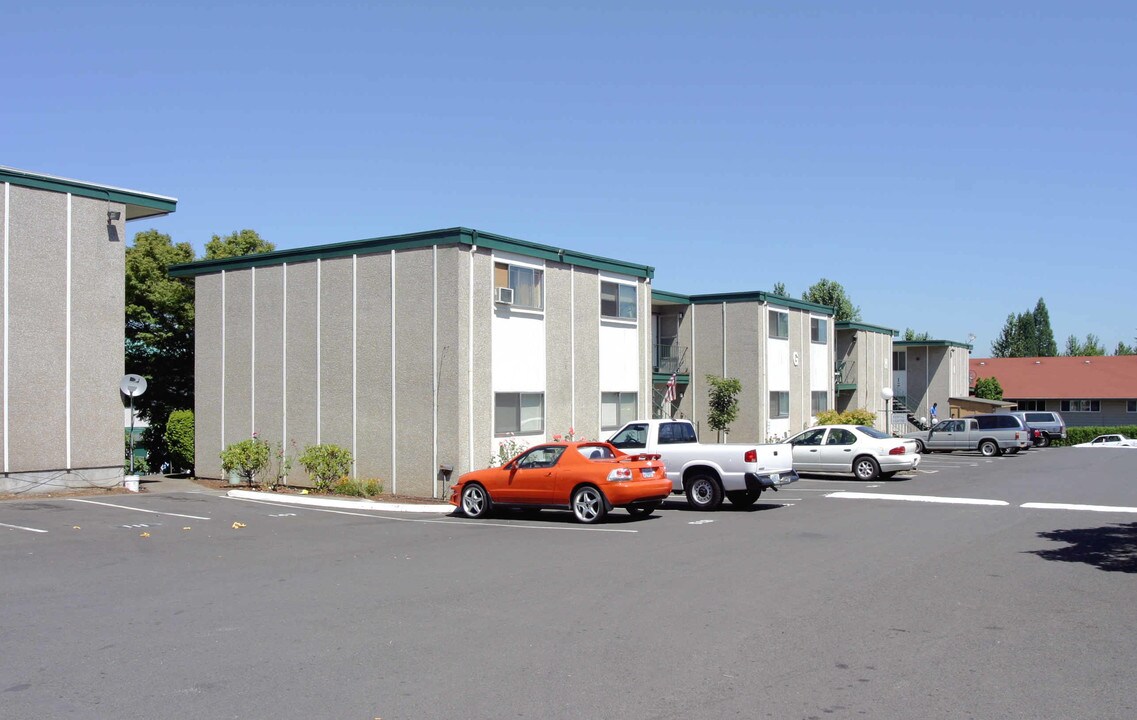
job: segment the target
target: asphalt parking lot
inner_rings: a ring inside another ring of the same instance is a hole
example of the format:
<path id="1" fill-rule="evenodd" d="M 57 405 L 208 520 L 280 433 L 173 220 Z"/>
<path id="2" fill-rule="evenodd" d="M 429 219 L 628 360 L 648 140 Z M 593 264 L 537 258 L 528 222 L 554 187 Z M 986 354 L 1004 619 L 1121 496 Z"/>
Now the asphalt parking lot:
<path id="1" fill-rule="evenodd" d="M 1137 706 L 1132 674 L 1137 652 L 1129 641 L 1137 567 L 1137 454 L 1050 448 L 1000 459 L 962 454 L 926 456 L 917 472 L 870 484 L 839 476 L 810 476 L 744 511 L 696 512 L 675 500 L 645 520 L 614 511 L 601 527 L 577 526 L 567 512 L 503 513 L 478 522 L 447 514 L 405 514 L 310 508 L 234 499 L 206 492 L 0 502 L 2 694 L 11 717 L 269 717 L 298 718 L 547 717 L 580 718 L 861 717 L 1133 717 Z"/>

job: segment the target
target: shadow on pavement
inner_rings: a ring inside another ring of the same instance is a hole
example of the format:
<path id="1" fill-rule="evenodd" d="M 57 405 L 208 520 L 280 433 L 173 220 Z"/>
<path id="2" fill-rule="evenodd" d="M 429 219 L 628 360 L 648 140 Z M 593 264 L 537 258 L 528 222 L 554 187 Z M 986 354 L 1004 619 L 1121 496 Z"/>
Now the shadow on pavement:
<path id="1" fill-rule="evenodd" d="M 1137 572 L 1137 523 L 1089 528 L 1039 532 L 1040 537 L 1058 542 L 1069 543 L 1068 547 L 1045 550 L 1027 551 L 1044 559 L 1054 561 L 1087 563 L 1106 571 L 1132 573 Z"/>

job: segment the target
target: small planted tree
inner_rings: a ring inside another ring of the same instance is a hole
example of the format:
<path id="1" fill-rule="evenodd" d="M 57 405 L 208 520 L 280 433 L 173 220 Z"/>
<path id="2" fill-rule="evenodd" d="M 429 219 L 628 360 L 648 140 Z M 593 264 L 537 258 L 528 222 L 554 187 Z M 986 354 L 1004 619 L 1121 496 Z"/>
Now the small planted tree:
<path id="1" fill-rule="evenodd" d="M 223 470 L 228 473 L 235 472 L 251 487 L 254 483 L 254 477 L 269 464 L 270 448 L 268 443 L 255 436 L 227 446 L 220 454 Z"/>
<path id="2" fill-rule="evenodd" d="M 708 374 L 705 378 L 710 385 L 708 425 L 714 430 L 720 433 L 720 441 L 723 433 L 729 432 L 730 426 L 738 416 L 738 402 L 737 397 L 742 388 L 740 381 L 736 378 L 726 378 Z"/>
<path id="3" fill-rule="evenodd" d="M 169 414 L 164 433 L 164 437 L 173 471 L 188 471 L 192 473 L 194 465 L 194 447 L 195 441 L 194 414 L 192 410 L 175 410 Z"/>
<path id="4" fill-rule="evenodd" d="M 1003 390 L 1000 383 L 996 377 L 990 377 L 988 378 L 978 378 L 975 383 L 975 396 L 979 398 L 993 400 L 1001 400 L 1003 397 Z"/>
<path id="5" fill-rule="evenodd" d="M 314 488 L 319 491 L 326 492 L 332 490 L 338 481 L 350 474 L 353 459 L 350 451 L 337 445 L 324 443 L 305 447 L 305 451 L 298 459 L 299 463 L 309 475 Z"/>

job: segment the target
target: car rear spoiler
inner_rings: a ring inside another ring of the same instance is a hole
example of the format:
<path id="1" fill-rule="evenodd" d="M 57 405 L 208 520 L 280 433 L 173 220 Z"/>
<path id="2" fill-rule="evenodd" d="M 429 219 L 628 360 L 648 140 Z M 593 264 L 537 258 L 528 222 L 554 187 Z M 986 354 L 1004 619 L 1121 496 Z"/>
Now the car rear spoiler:
<path id="1" fill-rule="evenodd" d="M 619 462 L 631 462 L 646 461 L 661 460 L 661 454 L 655 454 L 641 453 L 634 455 L 625 455 L 618 458 Z"/>

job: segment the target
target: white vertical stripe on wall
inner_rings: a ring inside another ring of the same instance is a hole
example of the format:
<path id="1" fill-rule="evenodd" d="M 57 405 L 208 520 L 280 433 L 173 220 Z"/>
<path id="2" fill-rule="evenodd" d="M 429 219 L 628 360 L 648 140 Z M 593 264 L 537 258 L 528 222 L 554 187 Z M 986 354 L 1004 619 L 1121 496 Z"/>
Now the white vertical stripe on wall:
<path id="1" fill-rule="evenodd" d="M 322 380 L 322 340 L 321 317 L 322 283 L 322 267 L 321 258 L 316 258 L 316 388 L 316 445 L 321 444 L 321 402 Z"/>
<path id="2" fill-rule="evenodd" d="M 66 468 L 69 472 L 72 467 L 71 407 L 71 373 L 72 277 L 72 239 L 73 227 L 72 223 L 73 201 L 73 195 L 68 193 L 66 197 L 66 242 L 65 281 L 66 285 L 65 296 L 65 456 Z"/>
<path id="3" fill-rule="evenodd" d="M 472 246 L 468 255 L 468 319 L 466 324 L 467 328 L 467 409 L 468 413 L 467 422 L 467 436 L 468 449 L 467 460 L 470 465 L 468 469 L 473 469 L 474 419 L 473 403 L 474 395 L 474 368 L 473 338 L 474 328 L 474 259 L 476 251 L 476 246 Z"/>
<path id="4" fill-rule="evenodd" d="M 10 229 L 10 183 L 5 182 L 4 187 L 4 218 L 3 241 L 3 301 L 4 307 L 3 330 L 3 396 L 4 406 L 3 429 L 3 456 L 4 472 L 9 473 L 9 462 L 9 290 L 10 286 L 9 259 Z"/>
<path id="5" fill-rule="evenodd" d="M 358 477 L 357 456 L 357 351 L 358 346 L 357 321 L 357 302 L 358 298 L 357 285 L 357 267 L 358 255 L 353 253 L 352 260 L 352 438 L 351 442 L 352 464 L 352 474 Z"/>
<path id="6" fill-rule="evenodd" d="M 225 341 L 226 316 L 227 312 L 226 305 L 226 271 L 222 270 L 220 274 L 221 286 L 221 302 L 220 345 L 221 367 L 220 418 L 219 427 L 221 435 L 220 447 L 225 448 L 225 415 L 226 381 L 227 372 L 226 368 Z"/>
<path id="7" fill-rule="evenodd" d="M 438 284 L 437 245 L 432 245 L 432 354 L 433 358 L 432 373 L 433 393 L 432 391 L 433 404 L 432 421 L 433 425 L 432 438 L 432 468 L 438 468 L 438 382 L 440 369 L 438 363 L 439 359 L 437 339 L 438 335 Z M 433 481 L 431 496 L 437 498 L 437 481 Z"/>
<path id="8" fill-rule="evenodd" d="M 250 428 L 249 433 L 250 437 L 257 432 L 255 419 L 256 363 L 256 266 L 250 268 L 251 291 L 250 300 L 251 319 L 250 330 L 251 334 L 250 341 Z"/>
<path id="9" fill-rule="evenodd" d="M 389 266 L 390 278 L 389 286 L 391 314 L 390 319 L 391 375 L 391 435 L 390 439 L 392 479 L 392 493 L 397 495 L 397 450 L 396 423 L 397 411 L 396 380 L 397 372 L 396 339 L 396 253 L 393 249 L 390 254 L 390 262 Z"/>
<path id="10" fill-rule="evenodd" d="M 570 397 L 570 427 L 576 428 L 575 409 L 576 394 L 575 379 L 576 373 L 575 350 L 576 346 L 575 339 L 575 265 L 569 265 L 570 275 Z"/>
<path id="11" fill-rule="evenodd" d="M 288 378 L 287 367 L 287 356 L 288 298 L 287 275 L 288 263 L 283 263 L 282 268 L 282 344 L 281 348 L 282 368 L 282 385 L 281 389 L 282 405 L 282 432 L 281 441 L 285 448 L 290 446 L 288 438 L 287 382 Z"/>

